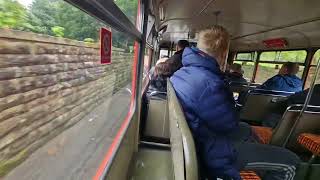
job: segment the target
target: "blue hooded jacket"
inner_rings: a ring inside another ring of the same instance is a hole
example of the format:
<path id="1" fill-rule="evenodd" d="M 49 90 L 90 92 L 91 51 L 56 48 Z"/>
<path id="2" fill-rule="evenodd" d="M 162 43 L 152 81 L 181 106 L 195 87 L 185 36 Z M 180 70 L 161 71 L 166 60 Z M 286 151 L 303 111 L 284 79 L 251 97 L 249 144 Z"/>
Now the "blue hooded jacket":
<path id="1" fill-rule="evenodd" d="M 230 177 L 236 180 L 241 179 L 238 170 L 235 166 L 236 154 L 232 144 L 227 135 L 232 132 L 237 130 L 239 118 L 238 113 L 236 112 L 234 100 L 229 88 L 225 82 L 223 73 L 221 72 L 218 64 L 214 58 L 209 56 L 195 48 L 185 48 L 182 61 L 183 67 L 175 73 L 170 79 L 171 83 L 172 83 L 185 114 L 186 119 L 194 137 L 199 155 L 209 174 L 210 178 L 221 177 Z"/>
<path id="2" fill-rule="evenodd" d="M 300 78 L 299 78 L 295 75 L 277 75 L 269 79 L 264 83 L 260 86 L 258 88 L 262 89 L 279 91 L 298 92 L 302 91 L 302 88 L 303 84 Z"/>

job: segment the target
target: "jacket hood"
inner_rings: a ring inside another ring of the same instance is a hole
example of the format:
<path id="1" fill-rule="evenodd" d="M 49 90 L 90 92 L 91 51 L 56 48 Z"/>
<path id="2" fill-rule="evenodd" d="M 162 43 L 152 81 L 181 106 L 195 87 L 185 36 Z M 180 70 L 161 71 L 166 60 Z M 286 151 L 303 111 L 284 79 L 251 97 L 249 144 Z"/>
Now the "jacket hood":
<path id="1" fill-rule="evenodd" d="M 182 57 L 182 62 L 183 66 L 188 66 L 203 67 L 210 70 L 211 71 L 217 73 L 222 73 L 218 64 L 215 58 L 208 55 L 197 48 L 193 47 L 191 48 L 187 47 L 184 51 Z"/>
<path id="2" fill-rule="evenodd" d="M 301 79 L 299 78 L 295 75 L 286 75 L 282 76 L 283 79 L 286 83 L 287 84 L 290 86 L 295 88 L 300 87 L 302 86 Z"/>
<path id="3" fill-rule="evenodd" d="M 302 91 L 303 82 L 296 76 L 294 75 L 276 75 L 268 80 L 262 85 L 258 88 L 269 90 L 284 91 L 293 92 L 297 92 Z"/>

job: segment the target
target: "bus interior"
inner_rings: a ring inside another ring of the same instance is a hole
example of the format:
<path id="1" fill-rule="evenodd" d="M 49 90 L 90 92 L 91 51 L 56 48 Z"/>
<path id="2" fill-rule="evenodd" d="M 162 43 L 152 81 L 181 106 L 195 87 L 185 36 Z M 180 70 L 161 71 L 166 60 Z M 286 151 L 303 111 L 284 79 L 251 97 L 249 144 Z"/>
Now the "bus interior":
<path id="1" fill-rule="evenodd" d="M 79 0 L 64 0 L 69 4 L 94 18 L 112 31 L 127 37 L 132 46 L 128 51 L 132 56 L 131 64 L 126 64 L 121 71 L 126 68 L 131 68 L 130 73 L 115 76 L 115 79 L 130 75 L 129 80 L 117 90 L 113 89 L 109 107 L 102 107 L 101 112 L 108 108 L 108 112 L 92 115 L 101 117 L 104 123 L 96 125 L 91 131 L 108 140 L 104 145 L 102 140 L 92 147 L 100 152 L 92 151 L 86 158 L 94 157 L 90 164 L 77 164 L 78 169 L 65 170 L 62 176 L 58 170 L 52 173 L 42 174 L 38 161 L 34 156 L 45 143 L 35 149 L 17 165 L 0 165 L 0 175 L 5 179 L 58 179 L 89 179 L 100 180 L 104 179 L 117 180 L 127 179 L 138 180 L 196 180 L 200 179 L 200 169 L 194 140 L 183 111 L 170 80 L 167 81 L 167 93 L 148 90 L 150 79 L 150 70 L 160 58 L 172 56 L 176 51 L 175 47 L 179 40 L 188 40 L 193 46 L 197 46 L 198 33 L 203 29 L 216 25 L 224 26 L 232 36 L 227 62 L 241 64 L 244 72 L 244 78 L 249 82 L 245 84 L 229 84 L 236 98 L 243 92 L 248 92 L 243 102 L 239 103 L 241 120 L 250 124 L 263 143 L 287 148 L 295 153 L 301 158 L 302 162 L 296 172 L 295 180 L 320 180 L 320 143 L 317 150 L 312 151 L 301 142 L 305 133 L 320 138 L 320 106 L 311 105 L 315 85 L 320 83 L 320 0 L 300 0 L 199 0 L 131 0 L 137 3 L 136 19 L 132 19 L 116 1 L 104 0 L 83 1 Z M 262 126 L 262 120 L 278 107 L 276 102 L 285 100 L 294 93 L 282 91 L 270 91 L 263 93 L 255 88 L 277 73 L 284 62 L 293 62 L 299 65 L 297 76 L 303 81 L 303 89 L 311 88 L 305 102 L 288 107 L 283 115 L 279 124 L 273 129 Z M 115 60 L 97 71 L 114 72 L 112 64 L 118 65 L 126 62 L 117 60 L 116 55 L 126 52 L 120 51 L 112 54 Z M 0 30 L 0 43 L 6 43 L 12 38 L 17 43 L 20 39 L 6 30 Z M 0 44 L 0 76 L 11 69 L 1 69 L 6 65 L 3 60 L 8 50 L 4 48 Z M 260 179 L 258 173 L 241 171 L 243 179 Z M 5 127 L 0 119 L 0 139 L 5 143 L 5 138 L 10 132 L 2 134 Z M 116 120 L 111 123 L 114 128 L 106 129 L 102 128 L 112 116 Z M 6 98 L 2 92 L 13 90 L 1 83 L 0 98 Z M 66 142 L 70 147 L 78 147 L 72 139 Z M 5 108 L 0 110 L 0 118 L 5 117 Z M 20 56 L 19 51 L 13 51 L 12 56 Z M 70 125 L 63 131 L 71 131 L 74 127 Z M 124 110 L 120 112 L 121 103 L 126 104 Z M 58 162 L 44 167 L 60 166 Z M 0 106 L 3 106 L 10 101 L 3 101 Z M 54 139 L 58 133 L 47 138 Z M 78 132 L 73 135 L 83 138 Z M 81 147 L 90 146 L 88 142 Z M 94 100 L 99 102 L 100 95 Z M 1 144 L 1 148 L 6 148 L 5 144 Z M 30 42 L 33 40 L 29 39 L 22 42 Z M 78 48 L 78 43 L 71 46 Z M 8 149 L 10 151 L 19 144 Z M 81 167 L 93 165 L 85 169 Z M 44 43 L 40 40 L 34 43 Z M 74 161 L 71 166 L 78 163 Z M 29 171 L 40 169 L 36 172 Z M 85 154 L 85 150 L 79 151 Z M 81 175 L 75 175 L 81 171 Z M 6 81 L 5 77 L 0 79 Z"/>

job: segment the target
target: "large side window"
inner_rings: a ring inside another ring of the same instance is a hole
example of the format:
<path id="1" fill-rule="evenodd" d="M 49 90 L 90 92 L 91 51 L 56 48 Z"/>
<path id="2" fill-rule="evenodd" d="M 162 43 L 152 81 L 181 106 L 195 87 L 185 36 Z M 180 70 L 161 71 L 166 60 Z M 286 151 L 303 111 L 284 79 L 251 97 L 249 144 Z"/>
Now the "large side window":
<path id="1" fill-rule="evenodd" d="M 52 179 L 56 177 L 63 179 L 91 179 L 95 174 L 101 161 L 104 157 L 123 122 L 127 122 L 128 113 L 132 112 L 135 91 L 132 73 L 135 67 L 134 60 L 134 50 L 138 50 L 134 45 L 135 40 L 127 34 L 118 31 L 62 0 L 31 0 L 27 1 L 7 0 L 0 0 L 0 121 L 0 178 L 10 172 L 10 179 L 21 179 L 21 173 L 25 179 L 33 179 L 35 172 L 38 179 Z M 102 26 L 112 31 L 112 63 L 107 65 L 100 64 L 100 40 L 99 31 Z M 116 0 L 117 4 L 128 16 L 134 23 L 136 14 L 138 0 Z M 146 53 L 146 59 L 149 59 L 150 53 Z M 28 163 L 23 162 L 27 159 Z M 20 164 L 19 168 L 15 169 Z"/>
<path id="2" fill-rule="evenodd" d="M 256 75 L 255 82 L 258 83 L 263 83 L 268 79 L 272 77 L 278 73 L 283 63 L 288 62 L 294 62 L 299 64 L 299 71 L 297 75 L 297 76 L 301 78 L 304 70 L 304 65 L 307 54 L 308 53 L 304 50 L 299 50 L 295 51 L 278 51 L 262 52 L 260 56 L 257 73 Z"/>
<path id="3" fill-rule="evenodd" d="M 309 70 L 307 78 L 305 85 L 305 89 L 310 87 L 311 82 L 315 74 L 316 66 L 318 62 L 320 59 L 320 48 L 315 54 L 312 59 L 312 60 Z M 320 82 L 320 78 L 319 75 L 316 81 L 316 84 L 319 84 Z"/>
<path id="4" fill-rule="evenodd" d="M 247 53 L 237 53 L 236 57 L 235 55 L 234 63 L 241 64 L 244 72 L 244 78 L 246 78 L 249 82 L 252 78 L 254 69 L 255 62 L 254 62 L 256 54 L 255 52 L 251 52 Z"/>

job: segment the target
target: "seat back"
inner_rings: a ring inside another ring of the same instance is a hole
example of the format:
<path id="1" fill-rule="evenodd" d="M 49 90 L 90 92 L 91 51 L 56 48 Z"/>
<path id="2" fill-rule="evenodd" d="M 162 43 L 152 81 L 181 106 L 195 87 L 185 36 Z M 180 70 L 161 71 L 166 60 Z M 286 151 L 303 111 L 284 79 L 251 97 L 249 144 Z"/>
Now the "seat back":
<path id="1" fill-rule="evenodd" d="M 175 91 L 169 80 L 167 86 L 167 92 L 169 114 L 170 128 L 170 137 L 172 149 L 173 163 L 175 174 L 175 179 L 198 180 L 198 165 L 195 145 L 192 134 L 190 130 L 186 120 L 182 109 L 178 99 L 177 98 Z M 185 165 L 184 166 L 183 171 L 181 168 L 181 164 Z M 184 175 L 186 176 L 181 179 Z"/>
<path id="2" fill-rule="evenodd" d="M 241 83 L 231 82 L 230 85 L 230 90 L 233 92 L 239 93 L 247 91 L 249 88 L 248 84 Z"/>
<path id="3" fill-rule="evenodd" d="M 288 142 L 286 145 L 287 148 L 292 150 L 296 152 L 303 152 L 306 150 L 300 146 L 297 141 L 298 136 L 303 133 L 307 133 L 320 134 L 320 107 L 310 106 L 299 116 L 301 111 L 302 105 L 294 105 L 289 107 L 284 116 L 275 129 L 271 140 L 271 144 L 276 145 L 283 146 L 287 138 L 288 138 Z M 288 136 L 293 127 L 293 125 L 297 120 L 297 124 L 289 137 Z"/>
<path id="4" fill-rule="evenodd" d="M 167 107 L 167 101 L 166 99 L 150 97 L 149 99 L 149 103 L 147 117 L 146 125 L 144 135 L 146 136 L 164 138 L 169 138 L 169 121 L 167 115 L 167 110 L 166 105 Z"/>
<path id="5" fill-rule="evenodd" d="M 272 136 L 270 143 L 270 144 L 278 146 L 283 146 L 284 143 L 286 138 L 290 132 L 298 116 L 299 116 L 301 107 L 299 108 L 299 106 L 290 106 L 285 112 L 282 117 L 282 118 L 277 125 L 273 131 Z M 297 109 L 298 107 L 299 109 Z"/>
<path id="6" fill-rule="evenodd" d="M 240 119 L 243 120 L 256 123 L 262 123 L 262 122 L 266 117 L 266 116 L 279 106 L 279 101 L 283 101 L 288 98 L 286 97 L 291 94 L 293 93 L 285 93 L 287 92 L 280 93 L 276 93 L 273 91 L 264 91 L 250 90 L 247 95 L 246 100 L 240 114 Z"/>

